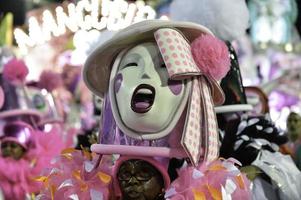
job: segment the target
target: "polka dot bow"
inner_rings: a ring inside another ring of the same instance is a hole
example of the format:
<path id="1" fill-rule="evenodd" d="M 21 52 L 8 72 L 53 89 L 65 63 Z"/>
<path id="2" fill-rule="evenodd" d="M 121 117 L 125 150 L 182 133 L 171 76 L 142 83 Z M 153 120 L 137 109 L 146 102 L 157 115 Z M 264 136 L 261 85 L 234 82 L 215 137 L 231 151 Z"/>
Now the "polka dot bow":
<path id="1" fill-rule="evenodd" d="M 205 161 L 214 161 L 218 156 L 218 136 L 216 118 L 213 108 L 213 102 L 210 90 L 210 84 L 207 80 L 206 76 L 200 70 L 193 57 L 190 45 L 184 37 L 176 30 L 168 28 L 163 28 L 156 31 L 154 34 L 156 41 L 166 66 L 170 79 L 177 80 L 189 79 L 192 83 L 191 94 L 188 104 L 188 111 L 181 141 L 182 146 L 186 151 L 190 159 L 196 167 L 202 158 Z"/>

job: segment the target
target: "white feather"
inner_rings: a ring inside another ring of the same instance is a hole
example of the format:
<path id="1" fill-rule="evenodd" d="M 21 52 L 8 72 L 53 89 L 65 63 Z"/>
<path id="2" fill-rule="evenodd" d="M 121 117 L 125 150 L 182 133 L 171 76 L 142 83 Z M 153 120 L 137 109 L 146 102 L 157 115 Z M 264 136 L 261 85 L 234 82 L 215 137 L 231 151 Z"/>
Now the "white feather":
<path id="1" fill-rule="evenodd" d="M 174 0 L 170 6 L 170 16 L 172 20 L 183 21 L 188 21 L 197 23 L 205 26 L 211 30 L 216 36 L 222 39 L 231 41 L 238 38 L 244 34 L 249 25 L 249 12 L 245 0 L 180 0 Z"/>

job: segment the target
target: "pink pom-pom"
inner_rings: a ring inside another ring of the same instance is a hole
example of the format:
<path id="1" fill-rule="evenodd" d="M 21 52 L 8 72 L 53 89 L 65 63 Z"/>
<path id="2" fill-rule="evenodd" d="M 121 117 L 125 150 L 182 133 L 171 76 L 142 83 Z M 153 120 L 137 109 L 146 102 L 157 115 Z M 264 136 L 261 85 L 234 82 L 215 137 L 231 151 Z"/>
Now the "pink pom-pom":
<path id="1" fill-rule="evenodd" d="M 62 86 L 62 79 L 60 74 L 58 73 L 53 72 L 48 70 L 44 71 L 43 71 L 40 76 L 39 85 L 40 88 L 44 88 L 48 91 L 50 92 L 59 87 Z"/>
<path id="2" fill-rule="evenodd" d="M 228 49 L 224 42 L 213 36 L 206 34 L 208 35 L 203 35 L 197 38 L 192 42 L 191 47 L 192 54 L 195 61 L 198 66 L 204 74 L 209 75 L 210 75 L 217 80 L 220 80 L 226 75 L 230 68 L 230 61 Z"/>
<path id="3" fill-rule="evenodd" d="M 3 74 L 4 78 L 14 84 L 22 84 L 25 80 L 26 76 L 28 75 L 29 71 L 26 65 L 23 60 L 19 60 L 15 58 L 14 58 L 4 65 Z"/>

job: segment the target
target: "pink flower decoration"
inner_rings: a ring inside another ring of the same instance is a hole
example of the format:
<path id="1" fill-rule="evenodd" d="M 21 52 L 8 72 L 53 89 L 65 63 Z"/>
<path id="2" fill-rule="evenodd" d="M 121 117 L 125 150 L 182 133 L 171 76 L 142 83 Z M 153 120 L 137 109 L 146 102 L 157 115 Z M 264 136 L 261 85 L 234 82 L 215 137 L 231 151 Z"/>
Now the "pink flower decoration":
<path id="1" fill-rule="evenodd" d="M 28 68 L 24 62 L 23 60 L 19 60 L 15 58 L 14 58 L 4 65 L 3 74 L 4 78 L 16 85 L 17 84 L 22 84 L 25 80 L 29 72 Z"/>
<path id="2" fill-rule="evenodd" d="M 224 42 L 215 37 L 211 35 L 207 34 L 208 35 L 203 35 L 197 38 L 192 42 L 191 47 L 192 54 L 195 61 L 197 65 L 205 75 L 210 75 L 217 80 L 221 79 L 226 75 L 230 68 L 230 61 L 228 49 Z"/>
<path id="3" fill-rule="evenodd" d="M 43 71 L 40 76 L 39 85 L 40 88 L 43 88 L 50 92 L 59 87 L 62 86 L 63 82 L 62 81 L 61 75 L 58 73 L 47 70 L 45 71 Z"/>

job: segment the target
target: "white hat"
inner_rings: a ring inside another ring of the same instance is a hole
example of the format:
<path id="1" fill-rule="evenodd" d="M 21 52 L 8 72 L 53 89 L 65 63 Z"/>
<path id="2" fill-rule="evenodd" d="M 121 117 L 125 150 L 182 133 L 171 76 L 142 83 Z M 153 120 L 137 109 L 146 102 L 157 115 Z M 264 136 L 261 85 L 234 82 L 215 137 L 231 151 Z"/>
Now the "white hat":
<path id="1" fill-rule="evenodd" d="M 212 35 L 211 31 L 205 27 L 201 25 L 195 23 L 187 22 L 179 22 L 163 20 L 147 20 L 131 25 L 115 34 L 112 39 L 109 40 L 98 47 L 89 55 L 84 66 L 83 71 L 83 78 L 86 84 L 91 91 L 102 98 L 108 89 L 112 63 L 118 54 L 123 50 L 128 47 L 136 45 L 142 42 L 151 41 L 155 41 L 154 35 L 153 33 L 160 28 L 174 28 L 180 30 L 181 32 L 189 42 L 191 42 L 202 34 L 206 33 Z M 211 80 L 212 96 L 215 104 L 219 104 L 224 101 L 224 97 L 223 92 L 216 80 Z"/>

